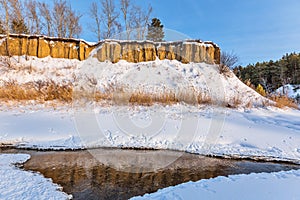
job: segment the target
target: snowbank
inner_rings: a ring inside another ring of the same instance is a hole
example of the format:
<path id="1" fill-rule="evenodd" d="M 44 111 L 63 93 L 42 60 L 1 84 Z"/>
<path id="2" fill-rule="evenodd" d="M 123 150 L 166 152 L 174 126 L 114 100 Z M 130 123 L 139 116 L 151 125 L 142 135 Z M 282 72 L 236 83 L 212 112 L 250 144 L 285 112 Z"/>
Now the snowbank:
<path id="1" fill-rule="evenodd" d="M 0 199 L 22 199 L 26 200 L 41 199 L 55 199 L 60 200 L 65 199 L 69 199 L 72 197 L 60 191 L 62 188 L 57 185 L 52 183 L 51 179 L 45 179 L 42 175 L 35 173 L 24 171 L 14 166 L 13 164 L 26 162 L 30 157 L 29 155 L 25 154 L 0 154 Z"/>
<path id="2" fill-rule="evenodd" d="M 292 85 L 288 84 L 283 86 L 282 86 L 275 91 L 275 93 L 282 95 L 286 95 L 290 98 L 299 99 L 300 101 L 300 85 Z"/>
<path id="3" fill-rule="evenodd" d="M 151 194 L 147 194 L 141 197 L 135 197 L 131 200 L 154 199 L 160 200 L 169 199 L 196 199 L 201 197 L 201 199 L 242 199 L 246 200 L 259 199 L 299 199 L 300 195 L 299 185 L 300 183 L 300 170 L 294 170 L 286 172 L 268 173 L 264 173 L 245 175 L 231 175 L 227 177 L 219 177 L 211 179 L 185 183 L 172 187 L 165 188 Z"/>

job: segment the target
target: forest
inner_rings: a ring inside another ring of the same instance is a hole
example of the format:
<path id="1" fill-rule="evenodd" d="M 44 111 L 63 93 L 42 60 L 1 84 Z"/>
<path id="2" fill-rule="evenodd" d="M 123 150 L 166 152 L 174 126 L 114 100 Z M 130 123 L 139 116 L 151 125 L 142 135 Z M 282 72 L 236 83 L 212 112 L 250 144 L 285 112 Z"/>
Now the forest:
<path id="1" fill-rule="evenodd" d="M 236 75 L 238 77 L 245 83 L 247 83 L 247 85 L 252 84 L 252 86 L 256 87 L 260 84 L 269 94 L 273 92 L 278 88 L 282 86 L 287 84 L 291 84 L 295 85 L 300 84 L 300 53 L 287 53 L 286 55 L 282 56 L 282 58 L 276 61 L 271 60 L 267 62 L 258 62 L 255 64 L 250 64 L 245 67 L 241 66 L 233 67 L 233 71 Z"/>

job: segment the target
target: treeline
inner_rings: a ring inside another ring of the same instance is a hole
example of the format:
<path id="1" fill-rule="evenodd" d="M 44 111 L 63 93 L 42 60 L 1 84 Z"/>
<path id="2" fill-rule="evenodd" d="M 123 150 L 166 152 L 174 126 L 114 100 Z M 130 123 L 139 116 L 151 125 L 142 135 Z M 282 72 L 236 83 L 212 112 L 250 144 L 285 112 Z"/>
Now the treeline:
<path id="1" fill-rule="evenodd" d="M 82 25 L 80 20 L 84 14 L 73 9 L 69 1 L 63 0 L 54 0 L 49 4 L 43 1 L 33 0 L 0 0 L 0 34 L 29 34 L 46 35 L 52 37 L 78 38 L 87 24 Z M 111 38 L 114 35 L 118 33 L 124 32 L 124 34 L 118 36 L 128 39 L 142 39 L 146 36 L 147 26 L 149 22 L 152 11 L 151 5 L 149 5 L 147 9 L 137 6 L 133 0 L 99 0 L 96 2 L 91 2 L 89 11 L 86 15 L 90 18 L 88 31 L 94 32 L 96 40 Z"/>
<path id="2" fill-rule="evenodd" d="M 263 62 L 254 64 L 250 64 L 245 67 L 239 66 L 234 68 L 233 70 L 237 77 L 239 77 L 241 80 L 249 85 L 250 83 L 256 87 L 261 84 L 267 92 L 271 93 L 275 90 L 283 85 L 290 84 L 300 84 L 300 53 L 291 53 L 285 55 L 277 61 L 273 61 L 271 60 L 267 62 Z"/>

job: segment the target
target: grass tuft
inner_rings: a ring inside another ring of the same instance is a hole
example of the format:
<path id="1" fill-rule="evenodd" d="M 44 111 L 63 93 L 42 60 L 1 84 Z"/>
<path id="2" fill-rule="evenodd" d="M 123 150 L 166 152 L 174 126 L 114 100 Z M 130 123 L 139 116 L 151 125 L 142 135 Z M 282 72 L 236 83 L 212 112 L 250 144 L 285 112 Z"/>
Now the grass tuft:
<path id="1" fill-rule="evenodd" d="M 292 108 L 299 109 L 298 105 L 296 104 L 294 99 L 288 98 L 287 96 L 283 95 L 273 95 L 268 98 L 270 99 L 276 103 L 275 106 L 277 106 L 279 108 L 289 107 Z"/>

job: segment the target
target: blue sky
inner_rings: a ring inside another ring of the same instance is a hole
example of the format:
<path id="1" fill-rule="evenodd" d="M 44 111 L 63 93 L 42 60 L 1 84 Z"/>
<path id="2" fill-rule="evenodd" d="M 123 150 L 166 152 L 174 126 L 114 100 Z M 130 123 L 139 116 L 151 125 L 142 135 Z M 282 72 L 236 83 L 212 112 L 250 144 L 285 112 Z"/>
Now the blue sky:
<path id="1" fill-rule="evenodd" d="M 135 0 L 136 3 L 142 6 L 146 6 L 151 3 L 153 10 L 152 17 L 158 17 L 166 28 L 172 30 L 177 31 L 191 38 L 213 41 L 219 45 L 223 51 L 234 51 L 240 57 L 240 64 L 245 65 L 262 61 L 275 60 L 281 58 L 285 53 L 294 52 L 300 52 L 300 0 L 202 0 Z M 88 14 L 89 7 L 92 1 L 84 0 L 86 1 L 71 1 L 73 8 L 77 9 L 85 16 L 81 19 L 84 24 L 88 24 L 89 19 Z M 88 31 L 86 25 L 81 36 L 84 40 L 93 41 L 96 39 Z"/>

